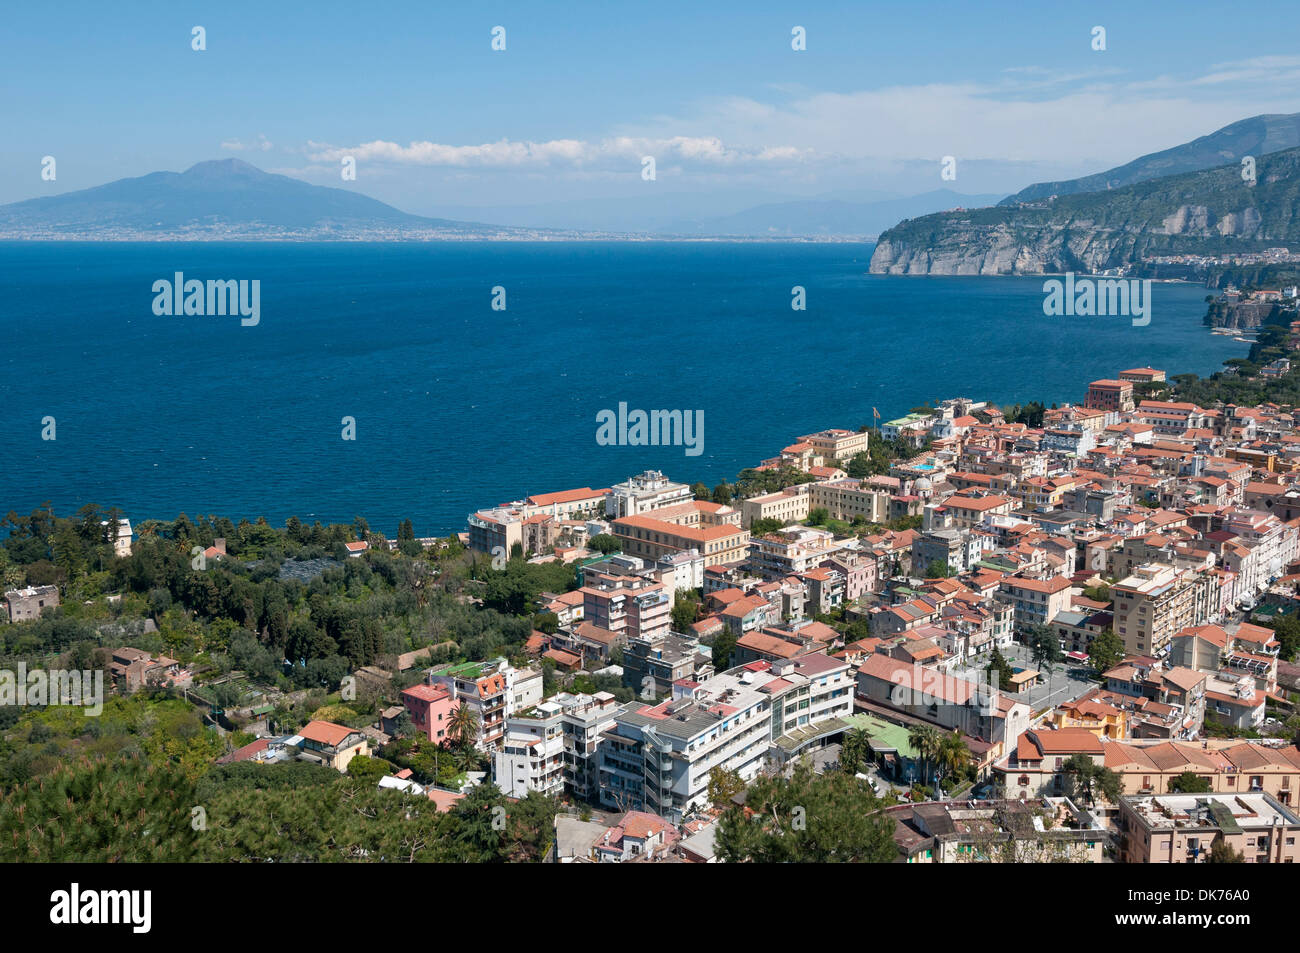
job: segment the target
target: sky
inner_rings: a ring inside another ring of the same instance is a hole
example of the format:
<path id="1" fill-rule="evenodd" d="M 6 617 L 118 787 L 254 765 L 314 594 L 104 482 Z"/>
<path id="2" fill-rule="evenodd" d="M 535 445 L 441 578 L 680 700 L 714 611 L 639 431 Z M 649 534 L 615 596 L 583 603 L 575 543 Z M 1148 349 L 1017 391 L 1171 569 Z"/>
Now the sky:
<path id="1" fill-rule="evenodd" d="M 1294 41 L 1295 3 L 1027 2 L 824 3 L 700 2 L 356 3 L 135 2 L 9 4 L 0 15 L 0 204 L 231 156 L 317 184 L 357 189 L 412 213 L 463 217 L 471 209 L 581 202 L 695 200 L 738 209 L 765 199 L 910 195 L 945 186 L 963 193 L 1011 193 L 1032 182 L 1093 173 L 1260 113 L 1300 111 L 1300 53 Z M 956 158 L 956 180 L 940 180 L 944 156 Z M 41 179 L 41 159 L 56 158 L 56 181 Z M 356 181 L 341 180 L 344 156 L 356 159 Z M 192 50 L 193 27 L 204 27 L 206 50 Z M 505 50 L 492 50 L 494 26 L 505 28 Z M 803 27 L 807 49 L 792 50 L 793 28 Z M 644 156 L 655 157 L 655 179 L 642 178 Z M 1092 49 L 1097 26 L 1105 28 L 1105 50 Z"/>

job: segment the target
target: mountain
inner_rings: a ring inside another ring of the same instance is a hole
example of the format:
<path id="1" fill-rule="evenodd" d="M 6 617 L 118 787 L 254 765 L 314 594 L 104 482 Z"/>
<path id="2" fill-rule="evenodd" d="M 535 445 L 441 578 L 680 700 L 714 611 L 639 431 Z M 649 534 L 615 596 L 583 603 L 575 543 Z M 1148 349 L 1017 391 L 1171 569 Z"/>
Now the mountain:
<path id="1" fill-rule="evenodd" d="M 1094 272 L 1133 263 L 1145 256 L 1165 254 L 1220 254 L 1300 241 L 1300 147 L 1258 157 L 1255 185 L 1243 181 L 1241 164 L 1235 162 L 1212 169 L 1163 177 L 1108 191 L 1067 195 L 1033 204 L 934 214 L 901 222 L 881 235 L 869 265 L 872 274 L 993 275 L 1075 271 Z"/>
<path id="2" fill-rule="evenodd" d="M 629 233 L 662 237 L 804 238 L 809 237 L 874 236 L 900 219 L 956 207 L 976 207 L 994 204 L 1002 195 L 965 195 L 944 189 L 908 197 L 877 190 L 858 190 L 801 196 L 744 189 L 706 192 L 656 192 L 652 194 L 563 200 L 532 205 L 483 207 L 459 206 L 444 208 L 446 214 L 517 227 L 550 228 Z"/>
<path id="3" fill-rule="evenodd" d="M 439 234 L 461 235 L 500 232 L 496 227 L 411 215 L 362 194 L 343 189 L 312 185 L 290 177 L 266 172 L 236 158 L 201 162 L 182 173 L 157 172 L 92 188 L 0 206 L 0 237 L 241 237 L 345 237 L 383 234 L 397 237 Z"/>
<path id="4" fill-rule="evenodd" d="M 1300 146 L 1300 113 L 1261 115 L 1238 121 L 1207 135 L 1169 149 L 1140 157 L 1124 165 L 1099 173 L 1072 180 L 1034 184 L 1002 200 L 1001 204 L 1006 205 L 1043 200 L 1055 195 L 1060 196 L 1118 188 L 1166 176 L 1208 169 L 1231 162 L 1239 162 L 1246 155 L 1255 157 Z"/>
<path id="5" fill-rule="evenodd" d="M 914 196 L 865 202 L 831 198 L 811 199 L 762 204 L 729 215 L 674 222 L 659 229 L 661 233 L 694 236 L 729 237 L 808 237 L 875 236 L 899 220 L 957 207 L 970 208 L 993 205 L 1000 195 L 964 195 L 944 188 Z"/>

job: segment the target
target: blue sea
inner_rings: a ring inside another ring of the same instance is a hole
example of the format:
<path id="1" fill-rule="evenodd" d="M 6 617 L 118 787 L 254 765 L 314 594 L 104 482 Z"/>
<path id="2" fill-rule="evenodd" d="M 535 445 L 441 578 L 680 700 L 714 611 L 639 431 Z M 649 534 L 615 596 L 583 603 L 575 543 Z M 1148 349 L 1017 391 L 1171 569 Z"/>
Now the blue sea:
<path id="1" fill-rule="evenodd" d="M 1135 328 L 1126 317 L 1044 318 L 1042 278 L 885 278 L 867 274 L 870 244 L 604 243 L 276 244 L 258 243 L 0 243 L 0 512 L 27 512 L 47 500 L 63 515 L 88 502 L 119 506 L 131 520 L 205 514 L 347 522 L 359 515 L 390 537 L 407 517 L 421 536 L 461 530 L 468 511 L 532 494 L 582 486 L 603 487 L 650 467 L 682 481 L 716 483 L 774 454 L 801 434 L 828 427 L 854 428 L 904 413 L 924 401 L 960 395 L 1002 403 L 1081 400 L 1088 381 L 1136 365 L 1206 375 L 1247 347 L 1203 328 L 1204 287 L 1155 283 L 1151 324 Z M 190 278 L 260 280 L 262 313 L 257 327 L 242 327 L 238 316 L 155 316 L 152 285 L 179 272 Z M 600 446 L 596 441 L 596 414 L 624 402 L 630 409 L 703 411 L 703 453 L 688 457 L 682 447 Z M 806 311 L 790 308 L 795 285 L 806 289 Z M 355 441 L 342 440 L 343 417 L 355 418 Z M 45 417 L 55 418 L 55 440 L 41 439 Z M 490 307 L 497 286 L 505 289 L 505 311 Z"/>

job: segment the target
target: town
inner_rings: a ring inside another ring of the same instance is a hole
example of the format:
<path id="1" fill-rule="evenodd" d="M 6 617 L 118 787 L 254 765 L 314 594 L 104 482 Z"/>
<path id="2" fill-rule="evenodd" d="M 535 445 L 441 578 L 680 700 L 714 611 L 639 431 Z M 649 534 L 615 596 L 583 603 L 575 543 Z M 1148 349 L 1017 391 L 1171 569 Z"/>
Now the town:
<path id="1" fill-rule="evenodd" d="M 854 859 L 905 862 L 1292 862 L 1296 861 L 1300 667 L 1300 435 L 1290 406 L 1159 399 L 1170 385 L 1165 371 L 1142 366 L 1087 384 L 1078 403 L 1013 409 L 956 397 L 869 428 L 804 433 L 730 483 L 711 488 L 647 470 L 613 486 L 545 492 L 473 512 L 462 534 L 417 540 L 406 523 L 392 541 L 367 527 L 287 526 L 287 541 L 322 544 L 279 567 L 314 617 L 330 617 L 320 584 L 341 580 L 345 588 L 433 560 L 432 580 L 413 578 L 411 594 L 432 581 L 468 616 L 509 617 L 517 646 L 431 633 L 401 641 L 356 618 L 301 636 L 282 610 L 253 610 L 223 650 L 197 650 L 171 631 L 221 613 L 169 604 L 221 571 L 267 575 L 228 548 L 236 539 L 273 544 L 280 530 L 220 520 L 134 527 L 118 511 L 88 510 L 76 528 L 124 567 L 156 545 L 194 559 L 184 580 L 142 579 L 154 611 L 143 622 L 98 627 L 96 645 L 46 657 L 45 666 L 104 667 L 120 706 L 151 696 L 200 712 L 205 736 L 220 732 L 203 771 L 318 769 L 452 817 L 483 796 L 502 808 L 545 801 L 535 859 L 559 862 L 708 862 L 772 857 L 800 848 L 816 860 L 835 819 L 808 817 L 808 842 L 782 835 L 772 817 L 847 787 L 870 819 Z M 14 560 L 42 531 L 11 512 L 3 578 L 26 583 L 6 591 L 5 658 L 23 656 L 24 636 L 78 608 L 60 601 L 80 572 L 55 528 L 54 562 Z M 338 643 L 330 657 L 300 644 L 315 638 Z M 288 630 L 286 648 L 267 653 L 277 630 Z M 138 598 L 109 592 L 86 607 Z M 454 560 L 470 568 L 453 586 Z"/>

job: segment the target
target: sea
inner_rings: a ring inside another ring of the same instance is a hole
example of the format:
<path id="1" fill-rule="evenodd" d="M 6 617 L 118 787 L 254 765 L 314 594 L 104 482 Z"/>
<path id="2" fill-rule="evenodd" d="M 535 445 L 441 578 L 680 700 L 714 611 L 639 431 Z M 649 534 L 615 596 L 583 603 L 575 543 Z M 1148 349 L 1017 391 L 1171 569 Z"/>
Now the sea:
<path id="1" fill-rule="evenodd" d="M 535 494 L 581 487 L 602 488 L 652 468 L 677 481 L 717 484 L 816 430 L 868 426 L 937 399 L 960 396 L 1003 403 L 1082 401 L 1088 382 L 1137 365 L 1206 376 L 1248 347 L 1202 326 L 1207 289 L 1195 284 L 1154 283 L 1149 325 L 1136 327 L 1128 317 L 1046 317 L 1042 279 L 869 276 L 870 243 L 615 242 L 277 243 L 0 243 L 0 513 L 26 513 L 47 502 L 62 516 L 89 502 L 118 507 L 130 519 L 213 516 L 350 522 L 359 515 L 390 538 L 408 517 L 421 537 L 463 530 L 468 512 Z M 179 273 L 189 280 L 258 281 L 261 308 L 255 326 L 234 315 L 155 314 L 155 285 Z M 636 429 L 597 441 L 598 417 L 617 413 L 681 410 L 703 423 L 699 446 L 640 446 Z"/>

